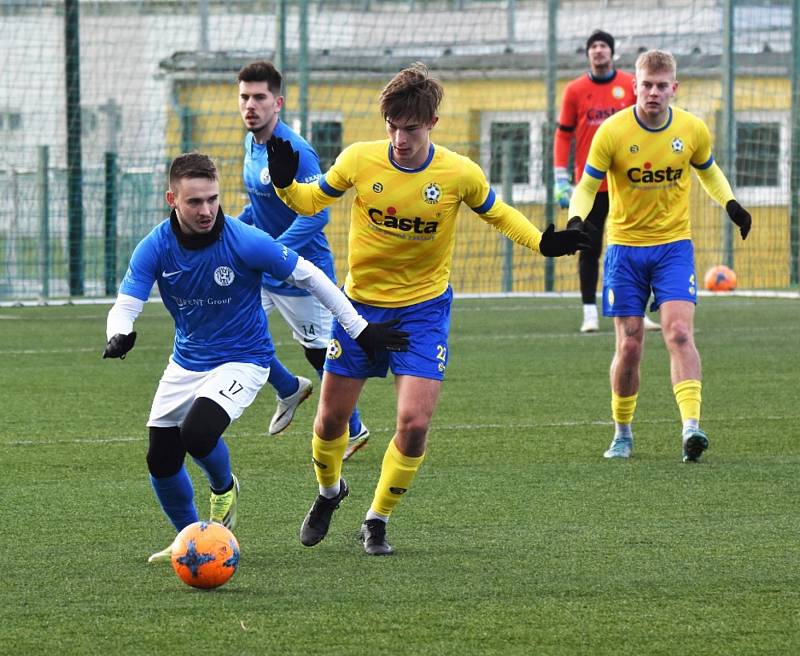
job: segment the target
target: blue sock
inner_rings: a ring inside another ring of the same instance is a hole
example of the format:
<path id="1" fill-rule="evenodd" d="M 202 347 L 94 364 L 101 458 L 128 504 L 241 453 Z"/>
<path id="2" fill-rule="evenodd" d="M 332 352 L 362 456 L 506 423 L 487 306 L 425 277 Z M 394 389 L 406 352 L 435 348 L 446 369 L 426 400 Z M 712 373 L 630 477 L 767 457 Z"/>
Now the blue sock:
<path id="1" fill-rule="evenodd" d="M 151 484 L 165 514 L 178 532 L 187 526 L 200 520 L 193 502 L 193 484 L 184 465 L 177 473 L 167 478 L 156 478 L 150 474 Z"/>
<path id="2" fill-rule="evenodd" d="M 356 406 L 349 420 L 349 435 L 354 436 L 358 434 L 361 430 L 362 426 L 360 412 L 357 406 Z M 321 381 L 323 374 L 323 370 L 317 370 L 318 375 Z"/>
<path id="3" fill-rule="evenodd" d="M 216 445 L 209 454 L 202 458 L 193 458 L 206 476 L 213 491 L 220 492 L 229 489 L 232 483 L 232 475 L 229 451 L 227 445 L 221 436 Z"/>
<path id="4" fill-rule="evenodd" d="M 299 387 L 299 380 L 281 363 L 277 357 L 273 357 L 270 366 L 268 381 L 280 398 L 285 398 L 295 393 Z"/>
<path id="5" fill-rule="evenodd" d="M 361 430 L 362 426 L 360 414 L 358 407 L 356 406 L 349 420 L 349 432 L 350 436 L 354 436 L 358 434 Z"/>

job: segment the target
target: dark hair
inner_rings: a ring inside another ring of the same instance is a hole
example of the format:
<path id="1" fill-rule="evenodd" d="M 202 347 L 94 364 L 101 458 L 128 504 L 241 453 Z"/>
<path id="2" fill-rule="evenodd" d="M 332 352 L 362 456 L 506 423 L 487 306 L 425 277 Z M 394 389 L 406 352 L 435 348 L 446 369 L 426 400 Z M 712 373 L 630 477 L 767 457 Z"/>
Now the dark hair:
<path id="1" fill-rule="evenodd" d="M 613 56 L 615 49 L 615 41 L 613 36 L 607 32 L 598 29 L 593 31 L 587 40 L 585 50 L 587 53 L 592 44 L 598 41 L 606 43 L 611 50 Z"/>
<path id="2" fill-rule="evenodd" d="M 428 69 L 422 62 L 415 62 L 412 66 L 401 71 L 384 87 L 380 97 L 380 109 L 384 119 L 411 119 L 426 124 L 432 122 L 436 115 L 437 110 L 444 94 L 443 88 L 439 81 L 429 75 Z"/>
<path id="3" fill-rule="evenodd" d="M 266 82 L 269 90 L 273 95 L 277 96 L 281 94 L 282 86 L 282 75 L 271 62 L 264 60 L 258 60 L 249 63 L 240 69 L 238 76 L 238 82 Z"/>
<path id="4" fill-rule="evenodd" d="M 216 166 L 211 158 L 204 154 L 194 152 L 192 153 L 185 153 L 180 155 L 174 159 L 170 167 L 169 176 L 170 188 L 179 181 L 186 178 L 203 178 L 211 180 L 219 180 L 218 173 Z"/>

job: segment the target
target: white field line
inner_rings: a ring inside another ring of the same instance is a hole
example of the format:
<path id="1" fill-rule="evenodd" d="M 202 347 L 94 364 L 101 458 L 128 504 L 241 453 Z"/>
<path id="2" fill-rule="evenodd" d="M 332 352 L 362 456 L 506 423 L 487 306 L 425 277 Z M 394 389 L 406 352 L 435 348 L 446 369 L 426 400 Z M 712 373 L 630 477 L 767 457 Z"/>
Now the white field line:
<path id="1" fill-rule="evenodd" d="M 535 340 L 569 339 L 582 340 L 613 336 L 614 332 L 609 320 L 608 329 L 585 335 L 576 331 L 552 333 L 530 332 L 517 334 L 512 333 L 473 335 L 460 335 L 457 331 L 449 337 L 450 344 L 456 344 L 462 342 L 482 342 L 511 340 L 517 342 L 524 340 L 528 341 Z M 67 347 L 51 349 L 0 349 L 0 355 L 47 355 L 97 352 L 101 354 L 105 345 L 100 342 L 98 346 L 86 347 Z M 759 334 L 771 333 L 797 332 L 799 327 L 795 324 L 778 324 L 759 328 Z M 170 345 L 165 343 L 165 347 L 157 346 L 135 346 L 136 351 L 163 351 L 167 356 L 171 351 Z M 733 326 L 729 326 L 725 331 L 732 334 L 752 332 L 750 328 Z M 273 341 L 273 345 L 278 348 L 297 343 L 290 339 L 289 341 Z M 695 335 L 702 335 L 704 331 L 695 329 Z"/>
<path id="2" fill-rule="evenodd" d="M 116 299 L 112 297 L 102 297 L 98 298 L 56 299 L 38 299 L 18 301 L 0 301 L 0 308 L 7 307 L 31 307 L 77 305 L 112 305 Z M 500 292 L 480 294 L 457 293 L 453 296 L 457 299 L 494 299 L 517 298 L 570 298 L 574 299 L 580 297 L 579 292 L 519 292 L 507 293 Z M 750 290 L 744 289 L 731 292 L 711 292 L 704 290 L 698 291 L 699 296 L 743 297 L 756 298 L 773 298 L 800 299 L 800 290 Z M 161 303 L 160 296 L 151 297 L 148 302 L 154 302 Z"/>
<path id="3" fill-rule="evenodd" d="M 438 432 L 475 432 L 490 430 L 515 430 L 586 427 L 591 426 L 612 426 L 613 422 L 609 420 L 575 421 L 566 420 L 555 422 L 522 422 L 506 423 L 433 425 L 430 432 L 433 436 Z M 102 437 L 97 438 L 81 437 L 62 439 L 34 438 L 9 442 L 8 447 L 35 447 L 65 444 L 94 444 L 98 445 L 120 443 L 147 442 L 146 428 L 143 428 L 141 437 L 128 436 Z M 770 416 L 764 417 L 746 416 L 718 418 L 707 418 L 702 421 L 706 425 L 721 422 L 747 423 L 776 421 L 783 422 L 787 420 L 797 421 L 800 416 Z M 269 437 L 266 432 L 240 432 L 233 430 L 226 432 L 227 439 L 262 438 L 267 441 L 278 443 L 283 439 Z M 679 425 L 680 421 L 671 416 L 670 418 L 636 420 L 636 425 L 657 425 L 672 424 Z M 394 428 L 370 428 L 371 433 L 394 433 Z"/>

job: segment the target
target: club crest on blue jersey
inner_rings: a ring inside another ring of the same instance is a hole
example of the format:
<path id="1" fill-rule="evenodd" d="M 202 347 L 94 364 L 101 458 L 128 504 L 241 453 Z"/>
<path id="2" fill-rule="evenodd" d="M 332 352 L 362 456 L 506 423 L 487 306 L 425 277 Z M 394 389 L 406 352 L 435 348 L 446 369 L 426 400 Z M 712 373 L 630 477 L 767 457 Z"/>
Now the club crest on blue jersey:
<path id="1" fill-rule="evenodd" d="M 422 193 L 423 199 L 426 203 L 431 204 L 436 204 L 439 200 L 441 196 L 442 192 L 441 188 L 436 182 L 432 182 L 425 186 Z"/>
<path id="2" fill-rule="evenodd" d="M 271 180 L 268 167 L 264 167 L 260 172 L 259 177 L 261 184 L 266 185 L 270 184 Z"/>
<path id="3" fill-rule="evenodd" d="M 214 272 L 214 279 L 217 284 L 224 287 L 229 286 L 234 282 L 235 276 L 234 271 L 230 267 L 224 266 L 219 266 Z"/>

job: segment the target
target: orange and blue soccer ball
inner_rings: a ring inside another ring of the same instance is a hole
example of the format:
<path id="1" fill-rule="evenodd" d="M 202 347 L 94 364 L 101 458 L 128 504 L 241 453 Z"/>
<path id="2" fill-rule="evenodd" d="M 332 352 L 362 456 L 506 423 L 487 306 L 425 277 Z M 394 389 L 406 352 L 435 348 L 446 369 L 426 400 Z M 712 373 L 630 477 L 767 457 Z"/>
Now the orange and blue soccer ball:
<path id="1" fill-rule="evenodd" d="M 231 578 L 238 568 L 240 553 L 238 541 L 230 530 L 221 524 L 214 522 L 199 521 L 189 525 L 180 532 L 173 543 L 171 560 L 173 568 L 181 580 L 192 587 L 208 589 L 221 586 Z"/>
<path id="2" fill-rule="evenodd" d="M 728 292 L 736 289 L 737 283 L 737 275 L 732 269 L 724 265 L 717 265 L 709 268 L 705 275 L 704 282 L 706 289 L 717 292 Z"/>

